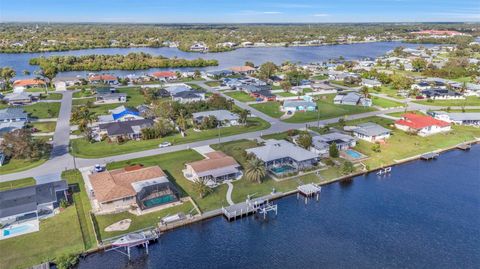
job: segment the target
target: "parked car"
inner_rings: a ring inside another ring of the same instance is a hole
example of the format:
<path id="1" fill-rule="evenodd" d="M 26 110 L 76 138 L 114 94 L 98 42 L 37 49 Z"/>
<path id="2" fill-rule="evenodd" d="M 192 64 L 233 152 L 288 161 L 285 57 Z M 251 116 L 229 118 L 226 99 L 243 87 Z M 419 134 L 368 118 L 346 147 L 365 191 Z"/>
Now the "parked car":
<path id="1" fill-rule="evenodd" d="M 159 148 L 163 148 L 168 147 L 172 145 L 170 142 L 161 142 L 163 143 L 159 144 Z"/>
<path id="2" fill-rule="evenodd" d="M 105 169 L 105 167 L 99 164 L 96 164 L 94 167 L 94 171 L 98 173 L 101 172 L 103 172 Z"/>

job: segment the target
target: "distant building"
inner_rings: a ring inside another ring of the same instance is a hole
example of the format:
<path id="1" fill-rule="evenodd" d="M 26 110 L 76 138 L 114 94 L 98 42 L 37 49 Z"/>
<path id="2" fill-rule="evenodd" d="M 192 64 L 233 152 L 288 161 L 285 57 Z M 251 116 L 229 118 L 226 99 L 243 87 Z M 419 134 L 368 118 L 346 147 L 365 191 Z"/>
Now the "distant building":
<path id="1" fill-rule="evenodd" d="M 450 113 L 451 112 L 439 111 L 432 111 L 434 112 L 429 112 L 430 115 L 439 120 L 459 125 L 478 126 L 476 127 L 480 126 L 480 112 Z"/>
<path id="2" fill-rule="evenodd" d="M 103 74 L 101 75 L 92 75 L 88 77 L 88 81 L 93 84 L 100 84 L 100 83 L 112 85 L 114 84 L 118 84 L 118 80 L 117 77 L 109 74 Z"/>
<path id="3" fill-rule="evenodd" d="M 448 122 L 436 119 L 432 117 L 428 116 L 415 114 L 411 113 L 407 113 L 402 116 L 402 119 L 395 121 L 395 125 L 398 129 L 409 132 L 415 133 L 420 136 L 426 136 L 435 134 L 443 132 L 447 132 L 451 130 L 451 126 Z"/>
<path id="4" fill-rule="evenodd" d="M 189 50 L 191 51 L 198 52 L 208 52 L 209 49 L 207 45 L 203 42 L 195 42 L 190 46 Z"/>
<path id="5" fill-rule="evenodd" d="M 293 100 L 285 100 L 282 105 L 281 110 L 284 112 L 297 112 L 316 111 L 317 109 L 317 103 L 313 102 L 311 97 L 309 96 L 304 96 L 303 99 Z"/>
<path id="6" fill-rule="evenodd" d="M 192 114 L 193 120 L 195 123 L 200 124 L 203 120 L 206 117 L 214 116 L 212 117 L 214 117 L 220 122 L 221 126 L 236 126 L 240 125 L 240 118 L 238 115 L 231 112 L 227 110 L 215 110 L 211 111 L 206 111 L 194 113 Z"/>
<path id="7" fill-rule="evenodd" d="M 367 107 L 372 106 L 372 100 L 364 97 L 358 93 L 354 92 L 350 92 L 345 94 L 343 93 L 337 94 L 334 99 L 334 104 L 348 105 L 352 105 L 356 106 L 358 105 Z"/>
<path id="8" fill-rule="evenodd" d="M 312 138 L 312 145 L 310 151 L 325 157 L 329 155 L 329 149 L 331 144 L 335 143 L 338 150 L 345 150 L 356 146 L 356 139 L 352 136 L 337 132 L 333 132 L 331 133 L 314 136 Z"/>
<path id="9" fill-rule="evenodd" d="M 194 90 L 188 90 L 190 91 L 185 91 L 179 92 L 173 95 L 172 96 L 172 100 L 175 101 L 182 103 L 186 103 L 193 102 L 201 101 L 205 100 L 205 93 L 200 91 Z"/>
<path id="10" fill-rule="evenodd" d="M 465 99 L 465 97 L 461 94 L 457 92 L 451 90 L 445 89 L 429 89 L 421 91 L 421 96 L 428 99 L 437 100 L 442 100 L 461 99 Z"/>
<path id="11" fill-rule="evenodd" d="M 100 104 L 106 104 L 123 103 L 127 102 L 127 94 L 125 93 L 112 93 L 109 92 L 105 93 L 98 93 L 95 95 L 96 101 L 95 103 Z"/>
<path id="12" fill-rule="evenodd" d="M 114 109 L 110 110 L 109 111 L 110 115 L 100 115 L 98 118 L 98 122 L 103 123 L 107 123 L 117 121 L 117 122 L 122 121 L 137 120 L 144 119 L 144 118 L 140 116 L 140 112 L 131 108 L 127 108 L 124 106 L 120 106 Z"/>
<path id="13" fill-rule="evenodd" d="M 170 80 L 175 80 L 177 79 L 177 75 L 176 72 L 168 71 L 158 71 L 160 72 L 156 72 L 152 73 L 152 76 L 159 80 L 165 80 L 163 81 Z"/>
<path id="14" fill-rule="evenodd" d="M 227 180 L 232 180 L 241 178 L 242 174 L 240 170 L 240 166 L 236 160 L 233 157 L 229 156 L 222 152 L 218 151 L 205 153 L 206 159 L 190 163 L 186 163 L 183 172 L 184 176 L 189 180 L 194 182 L 200 180 L 206 180 L 208 186 L 214 186 Z"/>
<path id="15" fill-rule="evenodd" d="M 119 137 L 122 137 L 130 139 L 137 139 L 141 138 L 142 134 L 142 129 L 153 126 L 154 121 L 150 119 L 141 119 L 137 120 L 133 120 L 107 123 L 103 124 L 99 124 L 99 134 L 100 138 L 104 133 L 113 140 L 118 140 Z"/>
<path id="16" fill-rule="evenodd" d="M 18 80 L 14 81 L 13 86 L 13 92 L 17 93 L 22 92 L 25 90 L 23 89 L 34 88 L 46 88 L 47 85 L 45 81 L 44 80 L 36 79 L 24 79 L 22 80 Z"/>
<path id="17" fill-rule="evenodd" d="M 256 70 L 254 67 L 248 66 L 238 66 L 234 67 L 231 67 L 230 70 L 234 73 L 240 74 L 247 75 L 253 74 Z"/>
<path id="18" fill-rule="evenodd" d="M 376 80 L 368 79 L 362 79 L 361 85 L 364 86 L 369 87 L 367 88 L 380 87 L 382 85 L 380 81 Z"/>
<path id="19" fill-rule="evenodd" d="M 375 123 L 369 122 L 365 123 L 359 124 L 352 130 L 353 135 L 358 138 L 366 141 L 374 143 L 375 142 L 383 141 L 389 138 L 391 134 L 391 130 L 390 130 L 379 125 Z"/>

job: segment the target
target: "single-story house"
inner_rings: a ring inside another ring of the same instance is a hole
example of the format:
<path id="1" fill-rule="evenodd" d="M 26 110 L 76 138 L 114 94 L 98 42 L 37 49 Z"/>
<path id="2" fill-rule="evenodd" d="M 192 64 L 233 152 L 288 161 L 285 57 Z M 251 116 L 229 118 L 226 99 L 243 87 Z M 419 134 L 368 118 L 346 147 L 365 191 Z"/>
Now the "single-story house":
<path id="1" fill-rule="evenodd" d="M 362 79 L 361 85 L 364 86 L 369 87 L 367 88 L 380 87 L 382 85 L 380 81 L 373 79 Z"/>
<path id="2" fill-rule="evenodd" d="M 108 104 L 121 103 L 125 103 L 127 100 L 127 94 L 125 93 L 113 93 L 107 92 L 109 93 L 98 93 L 95 95 L 96 101 L 95 103 L 102 104 Z"/>
<path id="3" fill-rule="evenodd" d="M 93 84 L 97 84 L 101 83 L 113 85 L 111 84 L 117 84 L 118 82 L 117 77 L 113 75 L 107 74 L 102 74 L 100 75 L 92 75 L 88 77 L 88 81 Z"/>
<path id="4" fill-rule="evenodd" d="M 230 70 L 217 70 L 213 71 L 207 71 L 206 73 L 207 77 L 213 78 L 217 78 L 222 77 L 233 75 L 233 72 Z"/>
<path id="5" fill-rule="evenodd" d="M 334 99 L 334 104 L 351 105 L 355 105 L 365 106 L 367 107 L 372 106 L 372 100 L 368 98 L 363 97 L 361 94 L 354 92 L 349 92 L 347 93 L 341 93 L 336 95 Z"/>
<path id="6" fill-rule="evenodd" d="M 256 98 L 258 102 L 259 101 L 275 101 L 276 99 L 276 95 L 270 92 L 272 91 L 268 90 L 261 90 L 251 93 L 250 95 Z"/>
<path id="7" fill-rule="evenodd" d="M 398 129 L 409 132 L 413 132 L 421 136 L 426 136 L 443 132 L 451 131 L 451 124 L 445 121 L 439 120 L 434 118 L 430 116 L 420 115 L 419 114 L 407 113 L 402 116 L 402 119 L 395 121 L 395 125 Z"/>
<path id="8" fill-rule="evenodd" d="M 129 210 L 133 206 L 142 210 L 179 201 L 179 194 L 175 187 L 168 179 L 166 174 L 159 166 L 143 167 L 138 165 L 113 170 L 90 174 L 89 179 L 93 199 L 96 200 L 97 210 L 103 212 L 116 212 Z"/>
<path id="9" fill-rule="evenodd" d="M 0 122 L 0 138 L 3 137 L 4 134 L 15 131 L 16 130 L 24 128 L 26 123 L 25 121 L 12 121 L 8 122 Z"/>
<path id="10" fill-rule="evenodd" d="M 109 123 L 99 124 L 99 132 L 100 138 L 104 133 L 109 137 L 114 140 L 118 139 L 118 137 L 125 137 L 131 139 L 137 139 L 141 138 L 142 134 L 141 129 L 151 127 L 154 125 L 154 121 L 151 119 L 140 119 L 138 120 L 133 120 L 117 122 L 113 122 Z"/>
<path id="11" fill-rule="evenodd" d="M 190 91 L 185 91 L 179 92 L 171 96 L 173 101 L 177 101 L 181 103 L 187 103 L 192 102 L 201 101 L 205 100 L 205 93 L 200 91 L 194 90 L 188 90 Z"/>
<path id="12" fill-rule="evenodd" d="M 120 106 L 114 109 L 110 110 L 109 111 L 110 115 L 100 115 L 98 118 L 98 122 L 105 123 L 117 121 L 117 122 L 121 121 L 125 121 L 134 120 L 144 119 L 144 118 L 140 116 L 140 112 L 131 108 L 127 108 L 124 106 Z"/>
<path id="13" fill-rule="evenodd" d="M 195 42 L 190 46 L 189 50 L 191 51 L 200 52 L 208 52 L 209 49 L 207 45 L 203 42 Z"/>
<path id="14" fill-rule="evenodd" d="M 430 88 L 431 88 L 431 86 L 428 82 L 422 81 L 423 82 L 419 82 L 411 85 L 411 89 L 416 90 L 414 89 L 421 90 L 426 90 Z"/>
<path id="15" fill-rule="evenodd" d="M 313 102 L 311 97 L 305 95 L 303 99 L 293 100 L 286 100 L 284 101 L 282 106 L 281 107 L 281 111 L 286 112 L 295 112 L 302 111 L 300 112 L 312 111 L 316 111 L 317 109 L 317 103 Z"/>
<path id="16" fill-rule="evenodd" d="M 26 187 L 7 190 L 0 192 L 0 223 L 4 225 L 15 223 L 15 222 L 48 217 L 54 215 L 55 209 L 59 207 L 59 203 L 62 199 L 67 200 L 67 194 L 68 186 L 65 180 L 35 185 Z"/>
<path id="17" fill-rule="evenodd" d="M 184 176 L 189 180 L 193 181 L 197 181 L 201 179 L 206 180 L 208 185 L 213 186 L 226 180 L 231 180 L 240 178 L 242 175 L 239 164 L 233 157 L 229 156 L 222 152 L 218 151 L 205 153 L 206 159 L 185 164 L 185 168 L 183 171 Z"/>
<path id="18" fill-rule="evenodd" d="M 453 113 L 442 111 L 435 111 L 433 112 L 428 112 L 428 114 L 432 116 L 436 119 L 455 124 L 462 125 L 476 126 L 480 126 L 480 113 L 478 112 Z"/>
<path id="19" fill-rule="evenodd" d="M 192 88 L 191 87 L 187 85 L 182 83 L 183 84 L 177 84 L 166 87 L 165 90 L 170 93 L 170 96 L 172 96 L 178 93 L 183 92 L 187 92 L 192 90 Z"/>
<path id="20" fill-rule="evenodd" d="M 285 140 L 278 140 L 270 139 L 266 141 L 264 146 L 247 149 L 246 153 L 255 155 L 259 159 L 263 161 L 267 169 L 274 174 L 279 175 L 286 173 L 294 172 L 311 168 L 317 165 L 319 159 L 318 155 L 310 151 L 300 147 Z"/>
<path id="21" fill-rule="evenodd" d="M 231 67 L 230 70 L 234 73 L 248 75 L 252 74 L 257 70 L 253 67 L 249 66 L 237 66 L 235 67 Z"/>
<path id="22" fill-rule="evenodd" d="M 236 87 L 247 93 L 251 94 L 262 91 L 270 91 L 271 89 L 272 88 L 267 85 L 262 85 L 246 84 L 242 83 L 239 87 Z"/>
<path id="23" fill-rule="evenodd" d="M 21 80 L 18 80 L 14 81 L 13 86 L 13 92 L 19 93 L 24 91 L 24 89 L 31 88 L 46 88 L 46 84 L 47 85 L 45 81 L 40 79 L 25 79 Z"/>
<path id="24" fill-rule="evenodd" d="M 391 130 L 390 130 L 379 125 L 375 123 L 369 122 L 365 123 L 359 124 L 354 128 L 351 130 L 354 136 L 358 138 L 366 141 L 371 142 L 383 141 L 389 138 L 391 134 Z"/>
<path id="25" fill-rule="evenodd" d="M 9 105 L 22 105 L 29 104 L 36 100 L 38 100 L 39 94 L 24 92 L 17 93 L 13 92 L 15 93 L 10 93 L 5 95 L 4 100 L 8 102 Z"/>
<path id="26" fill-rule="evenodd" d="M 177 79 L 177 75 L 176 72 L 168 71 L 158 71 L 160 72 L 156 72 L 152 73 L 152 76 L 159 80 L 175 80 Z"/>
<path id="27" fill-rule="evenodd" d="M 439 100 L 462 99 L 466 98 L 461 94 L 457 92 L 451 90 L 445 89 L 435 89 L 431 88 L 433 89 L 429 89 L 421 91 L 421 96 L 428 99 Z"/>
<path id="28" fill-rule="evenodd" d="M 7 122 L 24 121 L 28 121 L 28 113 L 25 112 L 23 108 L 17 107 L 8 107 L 0 110 L 0 122 Z"/>
<path id="29" fill-rule="evenodd" d="M 309 150 L 321 156 L 329 156 L 329 149 L 331 144 L 335 143 L 338 150 L 345 150 L 356 146 L 356 139 L 349 135 L 337 132 L 333 132 L 331 133 L 314 136 L 312 138 L 312 146 Z"/>
<path id="30" fill-rule="evenodd" d="M 194 113 L 192 115 L 194 123 L 200 124 L 206 116 L 207 117 L 212 116 L 216 118 L 220 123 L 223 126 L 235 126 L 240 125 L 240 118 L 238 115 L 231 112 L 227 110 L 216 110 L 212 111 L 206 111 Z"/>

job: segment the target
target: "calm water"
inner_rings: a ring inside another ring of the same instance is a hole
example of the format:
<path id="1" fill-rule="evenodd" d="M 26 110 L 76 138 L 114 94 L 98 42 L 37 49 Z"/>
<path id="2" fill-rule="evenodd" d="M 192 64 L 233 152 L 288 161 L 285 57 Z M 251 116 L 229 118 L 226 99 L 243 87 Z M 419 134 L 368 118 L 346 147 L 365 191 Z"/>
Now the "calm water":
<path id="1" fill-rule="evenodd" d="M 35 71 L 37 67 L 28 65 L 29 59 L 34 57 L 58 55 L 73 55 L 104 54 L 127 54 L 133 52 L 143 52 L 155 55 L 162 55 L 168 57 L 174 57 L 190 59 L 202 58 L 209 59 L 217 59 L 219 62 L 219 66 L 205 68 L 204 70 L 217 70 L 239 65 L 243 65 L 247 61 L 252 61 L 258 65 L 267 61 L 272 61 L 279 64 L 285 61 L 308 63 L 322 61 L 342 56 L 348 59 L 358 59 L 368 57 L 374 58 L 382 55 L 398 46 L 410 47 L 414 48 L 420 46 L 416 44 L 410 44 L 398 42 L 377 42 L 375 43 L 367 43 L 343 45 L 337 45 L 313 47 L 295 47 L 255 48 L 245 48 L 223 53 L 198 53 L 182 52 L 175 48 L 113 48 L 67 51 L 60 52 L 32 53 L 0 54 L 0 66 L 10 66 L 16 70 L 18 77 L 23 77 L 23 70 Z M 141 74 L 154 71 L 160 69 L 151 69 L 148 71 L 144 70 L 130 71 L 110 71 L 118 75 Z M 65 72 L 58 76 L 86 75 L 86 72 Z"/>
<path id="2" fill-rule="evenodd" d="M 323 188 L 319 202 L 311 202 L 306 205 L 292 196 L 278 201 L 279 215 L 266 221 L 252 217 L 229 223 L 221 217 L 163 234 L 158 243 L 151 245 L 149 257 L 144 256 L 142 252 L 135 251 L 133 261 L 129 263 L 126 257 L 114 252 L 93 255 L 82 261 L 80 268 L 233 268 L 479 268 L 480 260 L 480 146 L 475 146 L 470 152 L 452 151 L 442 155 L 438 160 L 429 162 L 419 161 L 395 167 L 390 177 L 380 178 L 373 174 L 359 177 L 348 184 L 335 183 Z"/>

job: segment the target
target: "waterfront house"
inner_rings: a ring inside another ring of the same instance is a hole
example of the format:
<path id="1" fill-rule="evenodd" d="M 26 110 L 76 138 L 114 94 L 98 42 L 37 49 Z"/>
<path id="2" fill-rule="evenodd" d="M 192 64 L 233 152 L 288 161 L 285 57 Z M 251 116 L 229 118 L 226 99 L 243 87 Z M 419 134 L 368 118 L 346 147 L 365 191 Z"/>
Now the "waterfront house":
<path id="1" fill-rule="evenodd" d="M 159 166 L 143 167 L 138 165 L 118 169 L 91 174 L 88 176 L 91 189 L 91 195 L 94 200 L 94 210 L 103 213 L 124 211 L 136 208 L 143 210 L 163 205 L 170 204 L 179 200 L 179 194 L 174 185 L 168 179 L 166 174 Z"/>
<path id="2" fill-rule="evenodd" d="M 115 121 L 119 122 L 122 121 L 137 120 L 144 119 L 144 118 L 140 116 L 140 112 L 131 108 L 127 108 L 124 106 L 120 106 L 114 109 L 110 110 L 109 111 L 110 115 L 100 115 L 98 118 L 98 122 L 103 123 L 113 122 Z"/>
<path id="3" fill-rule="evenodd" d="M 208 52 L 209 49 L 207 45 L 203 42 L 195 42 L 190 46 L 189 50 L 191 51 L 198 52 Z"/>
<path id="4" fill-rule="evenodd" d="M 190 163 L 186 163 L 183 172 L 184 176 L 189 180 L 194 182 L 200 180 L 206 180 L 208 186 L 214 186 L 227 180 L 232 180 L 241 178 L 243 174 L 240 169 L 240 165 L 238 163 L 233 157 L 229 156 L 224 153 L 220 151 L 215 151 L 203 154 L 207 157 L 203 160 L 197 161 Z"/>
<path id="5" fill-rule="evenodd" d="M 100 75 L 92 75 L 88 77 L 88 81 L 92 84 L 107 84 L 111 85 L 118 84 L 118 82 L 117 77 L 109 74 L 102 74 Z"/>
<path id="6" fill-rule="evenodd" d="M 334 99 L 334 104 L 345 105 L 363 106 L 367 107 L 372 106 L 372 100 L 364 97 L 358 93 L 354 92 L 349 92 L 347 93 L 341 93 L 336 95 Z"/>
<path id="7" fill-rule="evenodd" d="M 120 137 L 130 139 L 137 139 L 141 138 L 142 134 L 141 130 L 145 128 L 152 127 L 155 122 L 151 119 L 139 119 L 137 120 L 132 120 L 126 121 L 114 122 L 99 124 L 99 131 L 98 133 L 99 137 L 106 135 L 111 139 L 115 141 Z"/>
<path id="8" fill-rule="evenodd" d="M 182 103 L 186 103 L 193 102 L 202 101 L 206 99 L 205 97 L 205 93 L 200 91 L 194 90 L 188 90 L 190 91 L 185 91 L 179 92 L 173 95 L 172 96 L 172 100 L 175 101 Z"/>
<path id="9" fill-rule="evenodd" d="M 433 89 L 429 89 L 421 91 L 421 96 L 424 98 L 435 100 L 452 100 L 465 99 L 465 97 L 461 94 L 457 92 L 450 90 L 446 89 L 442 89 L 432 88 Z"/>
<path id="10" fill-rule="evenodd" d="M 415 133 L 420 136 L 426 136 L 443 132 L 451 131 L 451 124 L 445 121 L 439 120 L 429 116 L 422 115 L 410 113 L 402 115 L 402 119 L 395 121 L 395 127 L 403 131 Z"/>
<path id="11" fill-rule="evenodd" d="M 175 80 L 177 79 L 177 75 L 176 72 L 168 71 L 158 71 L 160 72 L 156 72 L 152 73 L 152 76 L 156 78 L 158 80 L 168 81 L 169 80 Z"/>
<path id="12" fill-rule="evenodd" d="M 373 79 L 362 79 L 361 85 L 364 86 L 369 87 L 367 88 L 380 87 L 382 85 L 380 81 Z"/>
<path id="13" fill-rule="evenodd" d="M 40 79 L 24 79 L 22 80 L 17 80 L 13 82 L 13 91 L 14 93 L 18 93 L 22 92 L 26 89 L 31 88 L 46 88 L 47 85 L 45 81 Z"/>
<path id="14" fill-rule="evenodd" d="M 354 136 L 358 138 L 372 143 L 377 142 L 384 141 L 389 138 L 391 134 L 391 130 L 390 130 L 379 125 L 375 123 L 369 122 L 365 123 L 359 124 L 352 129 L 352 132 Z"/>
<path id="15" fill-rule="evenodd" d="M 234 67 L 231 67 L 230 69 L 233 73 L 237 74 L 248 75 L 252 74 L 257 70 L 253 67 L 249 66 L 238 66 Z"/>
<path id="16" fill-rule="evenodd" d="M 217 70 L 213 71 L 207 71 L 206 74 L 207 77 L 217 79 L 219 78 L 228 76 L 233 75 L 233 72 L 230 70 Z"/>
<path id="17" fill-rule="evenodd" d="M 281 175 L 286 173 L 290 173 L 312 168 L 317 165 L 319 159 L 318 155 L 310 151 L 300 147 L 285 140 L 280 140 L 268 139 L 263 146 L 252 148 L 245 150 L 249 154 L 253 154 L 257 158 L 263 161 L 268 171 L 272 172 L 276 175 Z"/>
<path id="18" fill-rule="evenodd" d="M 435 111 L 431 112 L 427 113 L 432 116 L 436 119 L 455 124 L 460 125 L 476 126 L 480 126 L 480 113 L 478 112 L 453 113 L 449 112 L 441 111 Z"/>
<path id="19" fill-rule="evenodd" d="M 236 126 L 240 125 L 240 118 L 238 115 L 231 112 L 227 110 L 214 110 L 212 111 L 205 111 L 194 113 L 192 114 L 193 122 L 197 124 L 201 124 L 204 118 L 214 116 L 218 122 L 219 122 L 220 126 L 226 126 L 224 127 L 232 126 Z"/>
<path id="20" fill-rule="evenodd" d="M 309 150 L 323 157 L 329 157 L 329 151 L 330 145 L 334 143 L 339 151 L 348 149 L 356 146 L 356 139 L 349 135 L 337 132 L 334 132 L 326 134 L 313 136 L 311 149 Z"/>
<path id="21" fill-rule="evenodd" d="M 192 90 L 192 88 L 186 84 L 182 83 L 178 83 L 180 84 L 171 84 L 165 88 L 165 92 L 166 91 L 172 96 L 178 93 L 183 92 L 187 92 Z"/>
<path id="22" fill-rule="evenodd" d="M 36 221 L 38 226 L 38 219 L 52 216 L 55 214 L 55 210 L 59 205 L 59 201 L 67 199 L 67 194 L 68 186 L 65 180 L 58 181 L 35 185 L 21 188 L 17 188 L 3 191 L 0 192 L 0 224 L 7 225 L 15 223 L 20 221 L 23 222 L 30 220 Z"/>
<path id="23" fill-rule="evenodd" d="M 316 111 L 317 109 L 317 103 L 314 102 L 310 96 L 304 96 L 303 99 L 291 100 L 286 100 L 284 101 L 282 106 L 281 107 L 281 111 L 286 112 L 292 112 L 290 113 L 297 112 Z"/>

